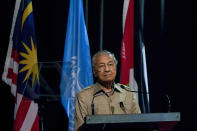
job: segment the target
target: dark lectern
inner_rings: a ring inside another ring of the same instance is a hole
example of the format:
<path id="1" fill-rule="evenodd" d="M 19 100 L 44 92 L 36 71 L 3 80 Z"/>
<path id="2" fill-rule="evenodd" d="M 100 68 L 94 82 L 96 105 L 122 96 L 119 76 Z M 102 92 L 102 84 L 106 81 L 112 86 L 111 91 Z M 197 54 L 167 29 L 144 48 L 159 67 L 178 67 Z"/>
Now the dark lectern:
<path id="1" fill-rule="evenodd" d="M 133 114 L 125 115 L 127 114 L 113 115 L 91 115 L 86 117 L 85 119 L 85 123 L 82 127 L 81 129 L 88 131 L 88 130 L 95 131 L 105 130 L 120 131 L 118 130 L 124 131 L 128 131 L 126 130 L 133 131 L 150 131 L 154 130 L 165 131 L 170 131 L 175 124 L 179 121 L 180 121 L 180 113 L 176 112 L 172 113 L 153 113 L 137 114 Z"/>

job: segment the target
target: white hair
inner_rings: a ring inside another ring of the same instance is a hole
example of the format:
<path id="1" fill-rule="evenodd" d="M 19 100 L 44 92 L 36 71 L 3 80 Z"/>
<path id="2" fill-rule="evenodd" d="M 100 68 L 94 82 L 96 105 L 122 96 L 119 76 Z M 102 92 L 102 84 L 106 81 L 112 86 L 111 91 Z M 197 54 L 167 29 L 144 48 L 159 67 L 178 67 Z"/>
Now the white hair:
<path id="1" fill-rule="evenodd" d="M 109 57 L 113 59 L 116 66 L 118 63 L 117 59 L 116 59 L 114 54 L 106 50 L 102 50 L 100 51 L 99 51 L 93 55 L 92 60 L 92 65 L 94 70 L 95 66 L 95 58 L 98 56 L 105 54 L 109 55 Z"/>

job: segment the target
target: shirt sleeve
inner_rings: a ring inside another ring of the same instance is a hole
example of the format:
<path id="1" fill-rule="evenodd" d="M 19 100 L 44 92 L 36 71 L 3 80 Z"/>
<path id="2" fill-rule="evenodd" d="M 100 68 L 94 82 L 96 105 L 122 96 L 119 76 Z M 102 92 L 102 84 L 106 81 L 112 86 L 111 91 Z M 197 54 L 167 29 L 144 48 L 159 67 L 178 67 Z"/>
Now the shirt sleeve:
<path id="1" fill-rule="evenodd" d="M 79 93 L 76 98 L 76 102 L 75 117 L 75 131 L 78 131 L 79 127 L 83 125 L 85 116 L 88 114 L 87 109 L 87 104 L 85 102 L 83 95 L 80 93 Z"/>

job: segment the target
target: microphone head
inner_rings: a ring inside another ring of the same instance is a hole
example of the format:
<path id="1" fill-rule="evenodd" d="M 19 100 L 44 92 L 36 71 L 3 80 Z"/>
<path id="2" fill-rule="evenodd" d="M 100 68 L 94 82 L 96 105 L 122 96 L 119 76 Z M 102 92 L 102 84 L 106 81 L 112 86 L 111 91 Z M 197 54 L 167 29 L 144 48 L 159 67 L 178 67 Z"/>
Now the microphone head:
<path id="1" fill-rule="evenodd" d="M 121 100 L 120 104 L 120 108 L 126 113 L 125 106 L 124 108 L 124 104 Z"/>

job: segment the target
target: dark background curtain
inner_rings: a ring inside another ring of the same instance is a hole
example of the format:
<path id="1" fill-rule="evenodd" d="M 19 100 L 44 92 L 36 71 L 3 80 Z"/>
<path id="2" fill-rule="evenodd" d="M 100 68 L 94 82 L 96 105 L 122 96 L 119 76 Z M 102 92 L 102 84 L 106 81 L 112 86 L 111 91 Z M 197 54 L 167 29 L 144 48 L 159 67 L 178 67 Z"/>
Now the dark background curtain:
<path id="1" fill-rule="evenodd" d="M 196 129 L 195 127 L 197 120 L 197 99 L 195 93 L 196 86 L 194 82 L 195 75 L 193 66 L 195 61 L 194 48 L 195 43 L 192 36 L 193 24 L 192 22 L 194 15 L 192 11 L 192 5 L 191 1 L 165 0 L 164 19 L 164 29 L 161 28 L 161 1 L 156 1 L 146 0 L 145 3 L 144 30 L 144 37 L 146 49 L 147 65 L 149 84 L 151 107 L 151 112 L 167 112 L 167 107 L 168 109 L 166 94 L 168 95 L 171 101 L 171 111 L 176 112 L 181 112 L 181 122 L 179 122 L 173 130 L 175 131 L 186 130 L 192 131 Z M 36 31 L 38 50 L 38 59 L 42 62 L 48 62 L 61 61 L 62 59 L 64 49 L 68 10 L 69 6 L 69 0 L 60 0 L 56 1 L 52 0 L 32 0 L 33 2 Z M 113 52 L 119 61 L 117 78 L 115 82 L 119 82 L 120 76 L 120 51 L 122 36 L 122 10 L 123 0 L 105 0 L 104 5 L 103 32 L 103 49 Z M 0 53 L 0 74 L 2 75 L 9 40 L 9 36 L 14 8 L 15 0 L 9 0 L 0 2 L 0 29 L 1 35 L 0 40 L 1 44 Z M 61 130 L 66 130 L 67 126 L 67 118 L 59 100 L 56 101 L 44 101 L 43 106 L 44 129 L 48 131 Z M 93 54 L 99 50 L 100 0 L 89 0 L 88 5 L 88 32 L 91 54 Z M 13 122 L 14 100 L 9 88 L 5 83 L 0 80 L 0 90 L 1 118 L 0 130 L 11 131 Z M 53 80 L 53 74 L 49 77 Z"/>

